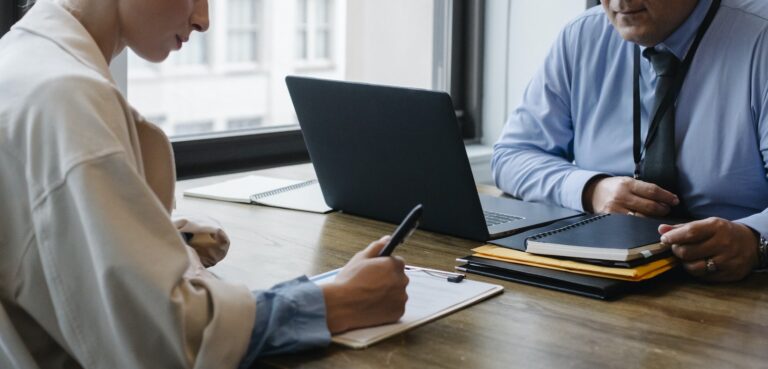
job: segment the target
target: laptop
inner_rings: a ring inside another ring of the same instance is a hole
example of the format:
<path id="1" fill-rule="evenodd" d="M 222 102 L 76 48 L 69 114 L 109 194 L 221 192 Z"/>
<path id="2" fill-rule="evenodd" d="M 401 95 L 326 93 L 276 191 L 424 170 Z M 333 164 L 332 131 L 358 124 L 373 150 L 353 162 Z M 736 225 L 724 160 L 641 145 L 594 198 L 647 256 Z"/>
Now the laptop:
<path id="1" fill-rule="evenodd" d="M 422 229 L 479 241 L 498 238 L 540 225 L 581 214 L 569 209 L 499 197 L 478 194 L 461 133 L 450 96 L 442 92 L 288 76 L 286 81 L 310 157 L 327 205 L 343 212 L 397 224 L 417 204 L 423 204 Z"/>

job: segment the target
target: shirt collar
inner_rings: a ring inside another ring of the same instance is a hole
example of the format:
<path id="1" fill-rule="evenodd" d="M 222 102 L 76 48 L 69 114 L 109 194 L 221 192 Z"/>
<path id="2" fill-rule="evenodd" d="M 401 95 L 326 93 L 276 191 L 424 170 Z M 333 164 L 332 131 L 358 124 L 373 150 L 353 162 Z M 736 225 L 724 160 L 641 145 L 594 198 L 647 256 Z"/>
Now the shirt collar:
<path id="1" fill-rule="evenodd" d="M 711 5 L 713 0 L 699 0 L 695 8 L 683 24 L 676 29 L 671 35 L 662 42 L 654 47 L 658 51 L 663 51 L 667 50 L 671 52 L 680 60 L 684 59 L 690 47 L 693 42 L 699 28 L 703 22 Z M 647 48 L 641 46 L 641 52 Z"/>
<path id="2" fill-rule="evenodd" d="M 35 4 L 27 13 L 13 28 L 29 32 L 50 40 L 70 54 L 87 67 L 94 70 L 114 84 L 108 64 L 94 39 L 84 27 L 71 13 L 55 2 L 48 0 L 38 0 Z"/>

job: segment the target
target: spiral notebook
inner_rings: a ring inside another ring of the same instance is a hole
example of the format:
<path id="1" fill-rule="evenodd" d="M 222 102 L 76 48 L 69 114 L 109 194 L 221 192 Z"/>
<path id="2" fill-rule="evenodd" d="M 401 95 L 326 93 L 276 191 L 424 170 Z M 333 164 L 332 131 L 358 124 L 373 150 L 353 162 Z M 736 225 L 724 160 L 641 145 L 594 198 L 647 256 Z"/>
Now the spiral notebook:
<path id="1" fill-rule="evenodd" d="M 533 254 L 616 261 L 628 261 L 644 258 L 649 258 L 656 254 L 667 251 L 670 246 L 660 242 L 659 225 L 669 223 L 669 220 L 663 220 L 618 214 L 600 214 L 585 219 L 576 223 L 553 229 L 526 238 L 526 251 Z"/>
<path id="2" fill-rule="evenodd" d="M 333 210 L 325 203 L 319 184 L 316 179 L 305 181 L 275 178 L 253 175 L 204 186 L 183 191 L 185 196 L 233 202 L 263 205 L 288 209 L 320 213 L 327 213 Z"/>

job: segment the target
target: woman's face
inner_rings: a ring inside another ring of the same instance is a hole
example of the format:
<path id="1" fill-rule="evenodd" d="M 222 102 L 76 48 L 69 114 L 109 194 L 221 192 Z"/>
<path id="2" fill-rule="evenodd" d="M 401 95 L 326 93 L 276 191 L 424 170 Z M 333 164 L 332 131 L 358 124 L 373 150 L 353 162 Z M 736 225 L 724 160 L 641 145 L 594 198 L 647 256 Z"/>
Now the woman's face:
<path id="1" fill-rule="evenodd" d="M 209 25 L 208 12 L 208 0 L 118 0 L 118 6 L 123 42 L 138 55 L 147 60 L 154 62 L 159 62 L 165 60 L 171 51 L 180 49 L 183 43 L 187 41 L 193 31 L 203 32 L 207 30 Z"/>

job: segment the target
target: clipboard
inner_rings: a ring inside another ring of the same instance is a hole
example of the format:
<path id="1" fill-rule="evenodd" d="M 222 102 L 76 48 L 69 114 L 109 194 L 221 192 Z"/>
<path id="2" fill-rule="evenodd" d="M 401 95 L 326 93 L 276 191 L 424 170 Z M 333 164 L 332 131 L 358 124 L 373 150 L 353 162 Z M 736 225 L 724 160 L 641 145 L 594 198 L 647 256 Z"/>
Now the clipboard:
<path id="1" fill-rule="evenodd" d="M 431 269 L 415 267 L 406 267 L 406 273 L 410 280 L 407 291 L 409 297 L 404 314 L 398 322 L 379 326 L 352 330 L 333 336 L 332 341 L 337 344 L 357 349 L 365 348 L 390 337 L 428 323 L 503 292 L 503 286 L 488 283 L 464 279 L 457 283 L 448 281 L 448 277 L 456 274 Z M 340 270 L 340 268 L 309 279 L 319 285 L 333 281 Z"/>

